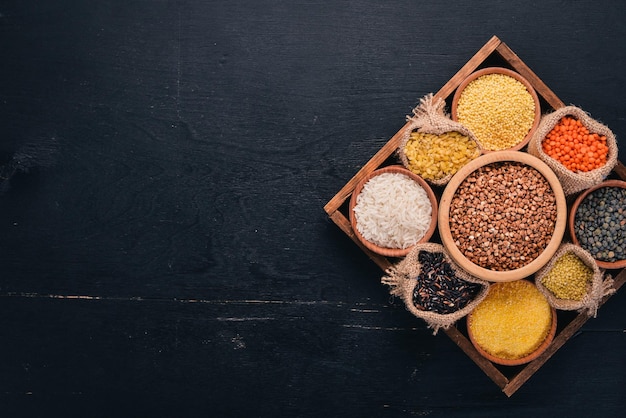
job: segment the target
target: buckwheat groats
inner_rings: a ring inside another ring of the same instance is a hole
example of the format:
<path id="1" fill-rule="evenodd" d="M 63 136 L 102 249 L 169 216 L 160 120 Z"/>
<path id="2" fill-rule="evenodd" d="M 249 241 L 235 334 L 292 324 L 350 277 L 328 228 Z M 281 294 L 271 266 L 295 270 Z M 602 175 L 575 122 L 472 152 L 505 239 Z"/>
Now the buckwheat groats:
<path id="1" fill-rule="evenodd" d="M 492 163 L 479 168 L 470 174 L 459 186 L 451 201 L 449 221 L 452 239 L 464 256 L 476 265 L 495 271 L 505 271 L 518 269 L 533 261 L 547 247 L 554 232 L 557 214 L 556 198 L 547 180 L 535 169 L 522 163 L 510 161 Z"/>

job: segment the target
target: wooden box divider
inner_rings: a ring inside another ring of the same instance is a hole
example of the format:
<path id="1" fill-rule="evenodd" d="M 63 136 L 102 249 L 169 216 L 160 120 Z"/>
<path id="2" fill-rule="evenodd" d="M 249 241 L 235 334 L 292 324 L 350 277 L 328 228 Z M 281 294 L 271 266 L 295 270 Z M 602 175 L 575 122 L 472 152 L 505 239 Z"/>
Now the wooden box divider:
<path id="1" fill-rule="evenodd" d="M 544 353 L 536 359 L 522 367 L 508 370 L 506 366 L 497 366 L 479 354 L 469 340 L 465 332 L 458 326 L 453 326 L 444 331 L 448 337 L 461 348 L 464 353 L 473 360 L 480 369 L 509 397 L 515 393 L 536 371 L 584 325 L 589 318 L 585 313 L 575 315 L 566 325 L 561 324 L 552 343 Z M 494 35 L 434 96 L 449 101 L 454 92 L 463 80 L 488 60 L 496 57 L 526 78 L 535 89 L 541 100 L 553 109 L 557 109 L 565 105 L 532 70 L 502 41 Z M 340 210 L 361 179 L 380 167 L 392 156 L 399 146 L 403 134 L 408 127 L 408 122 L 370 159 L 323 208 L 334 223 L 356 243 L 383 271 L 392 266 L 394 260 L 377 254 L 364 247 L 354 233 L 346 215 Z M 619 289 L 626 281 L 626 268 L 616 272 L 614 279 L 614 289 Z M 626 168 L 619 160 L 614 172 L 618 177 L 626 181 Z M 611 296 L 606 296 L 601 303 L 602 305 Z"/>

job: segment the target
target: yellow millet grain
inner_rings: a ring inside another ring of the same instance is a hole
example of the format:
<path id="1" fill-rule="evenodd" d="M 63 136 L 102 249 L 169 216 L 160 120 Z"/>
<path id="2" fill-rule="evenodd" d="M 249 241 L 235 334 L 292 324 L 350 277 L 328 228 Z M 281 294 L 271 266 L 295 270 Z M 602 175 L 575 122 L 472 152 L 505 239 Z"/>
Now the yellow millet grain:
<path id="1" fill-rule="evenodd" d="M 407 158 L 409 170 L 427 180 L 438 180 L 455 173 L 463 166 L 480 154 L 477 144 L 467 136 L 455 131 L 438 135 L 413 131 L 410 136 L 404 148 L 404 152 Z"/>
<path id="2" fill-rule="evenodd" d="M 457 120 L 464 125 L 473 133 L 484 148 L 491 151 L 508 149 L 522 142 L 534 123 L 535 115 L 535 103 L 532 96 L 521 82 L 510 76 L 503 74 L 486 74 L 475 79 L 466 86 L 459 97 L 457 104 Z"/>
<path id="3" fill-rule="evenodd" d="M 542 284 L 559 299 L 579 301 L 586 295 L 593 278 L 593 269 L 588 266 L 574 253 L 566 253 L 556 260 L 552 268 L 541 280 Z"/>
<path id="4" fill-rule="evenodd" d="M 473 339 L 483 350 L 496 357 L 509 360 L 519 359 L 532 353 L 542 344 L 550 331 L 552 319 L 552 310 L 546 299 L 533 284 L 525 280 L 492 284 L 486 297 L 470 314 L 468 318 L 468 327 L 472 330 Z"/>

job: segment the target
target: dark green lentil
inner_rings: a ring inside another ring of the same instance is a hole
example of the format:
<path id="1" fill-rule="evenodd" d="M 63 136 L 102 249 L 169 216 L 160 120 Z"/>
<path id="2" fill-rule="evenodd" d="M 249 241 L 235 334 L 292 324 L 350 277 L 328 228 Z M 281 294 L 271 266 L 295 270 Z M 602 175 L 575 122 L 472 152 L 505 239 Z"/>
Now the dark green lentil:
<path id="1" fill-rule="evenodd" d="M 580 204 L 576 212 L 574 221 L 575 233 L 581 247 L 588 251 L 593 257 L 600 261 L 611 262 L 626 259 L 626 189 L 617 187 L 604 187 L 590 193 Z"/>
<path id="2" fill-rule="evenodd" d="M 420 273 L 416 278 L 417 282 L 413 294 L 413 302 L 416 307 L 421 310 L 434 312 L 440 314 L 449 314 L 464 308 L 471 301 L 475 298 L 481 289 L 481 285 L 476 283 L 472 283 L 457 277 L 449 263 L 445 261 L 442 253 L 433 253 L 425 251 L 420 251 L 418 255 L 418 260 L 421 264 Z"/>

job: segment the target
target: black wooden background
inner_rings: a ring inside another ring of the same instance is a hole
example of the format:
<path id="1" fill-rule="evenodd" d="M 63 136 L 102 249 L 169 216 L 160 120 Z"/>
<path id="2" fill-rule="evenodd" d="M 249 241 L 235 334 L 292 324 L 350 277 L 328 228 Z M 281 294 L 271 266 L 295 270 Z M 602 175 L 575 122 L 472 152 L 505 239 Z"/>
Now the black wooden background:
<path id="1" fill-rule="evenodd" d="M 580 106 L 615 131 L 622 149 L 626 149 L 626 6 L 620 1 L 391 1 L 33 0 L 0 0 L 0 345 L 0 416 L 162 417 L 195 416 L 383 416 L 619 416 L 626 405 L 626 295 L 619 293 L 510 399 L 442 332 L 435 336 L 387 294 L 378 267 L 326 217 L 322 207 L 400 127 L 421 96 L 438 90 L 493 34 L 499 36 L 565 103 Z"/>

